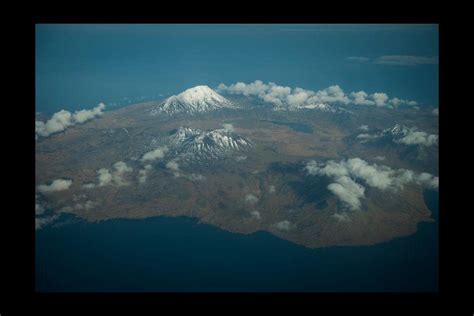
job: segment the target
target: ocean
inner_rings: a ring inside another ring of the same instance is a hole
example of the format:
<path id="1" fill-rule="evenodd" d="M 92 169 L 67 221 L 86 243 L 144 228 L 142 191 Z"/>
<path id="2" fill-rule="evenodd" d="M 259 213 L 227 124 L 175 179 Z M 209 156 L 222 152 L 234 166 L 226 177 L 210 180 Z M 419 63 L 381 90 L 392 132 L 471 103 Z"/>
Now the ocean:
<path id="1" fill-rule="evenodd" d="M 266 232 L 259 232 L 248 235 L 231 233 L 206 224 L 199 224 L 196 219 L 181 217 L 176 218 L 160 217 L 136 220 L 118 219 L 92 223 L 72 217 L 64 217 L 59 223 L 36 231 L 35 281 L 37 291 L 42 292 L 380 292 L 430 292 L 438 290 L 438 216 L 439 210 L 438 195 L 437 191 L 425 191 L 425 202 L 433 213 L 434 222 L 419 223 L 417 232 L 413 235 L 370 246 L 309 249 L 278 238 Z"/>

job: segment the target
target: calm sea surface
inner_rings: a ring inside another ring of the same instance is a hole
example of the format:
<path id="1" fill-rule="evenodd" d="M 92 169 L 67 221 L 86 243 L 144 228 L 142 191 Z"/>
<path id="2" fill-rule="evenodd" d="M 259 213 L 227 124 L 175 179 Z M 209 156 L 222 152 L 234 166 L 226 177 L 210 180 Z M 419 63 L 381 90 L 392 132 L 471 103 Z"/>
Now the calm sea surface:
<path id="1" fill-rule="evenodd" d="M 438 284 L 438 192 L 426 191 L 425 201 L 433 213 L 434 222 L 421 223 L 416 234 L 373 246 L 351 247 L 333 247 L 322 249 L 310 249 L 282 240 L 263 232 L 247 235 L 234 234 L 209 225 L 199 224 L 194 219 L 157 217 L 141 220 L 111 220 L 98 223 L 92 223 L 72 218 L 65 218 L 56 225 L 44 228 L 36 232 L 36 287 L 38 291 L 95 291 L 317 291 L 437 291 Z"/>

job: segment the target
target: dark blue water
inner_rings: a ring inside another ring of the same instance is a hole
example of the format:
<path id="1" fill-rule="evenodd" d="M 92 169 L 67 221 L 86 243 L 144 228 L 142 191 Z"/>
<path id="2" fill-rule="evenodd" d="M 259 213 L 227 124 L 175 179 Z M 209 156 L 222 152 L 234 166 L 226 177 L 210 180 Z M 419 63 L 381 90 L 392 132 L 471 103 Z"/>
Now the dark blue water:
<path id="1" fill-rule="evenodd" d="M 46 227 L 36 233 L 36 287 L 38 291 L 437 291 L 438 284 L 438 192 L 426 191 L 425 201 L 432 211 L 435 222 L 421 223 L 416 234 L 374 246 L 354 247 L 334 247 L 323 249 L 308 249 L 277 238 L 267 233 L 257 233 L 249 235 L 233 234 L 188 218 L 167 218 L 161 217 L 142 220 L 111 220 L 93 224 L 78 220 L 62 225 Z"/>

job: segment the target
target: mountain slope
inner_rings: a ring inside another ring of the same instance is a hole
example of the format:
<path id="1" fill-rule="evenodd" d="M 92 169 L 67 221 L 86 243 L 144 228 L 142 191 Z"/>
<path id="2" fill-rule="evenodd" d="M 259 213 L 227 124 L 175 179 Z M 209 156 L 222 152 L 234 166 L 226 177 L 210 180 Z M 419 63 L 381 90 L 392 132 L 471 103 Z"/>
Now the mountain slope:
<path id="1" fill-rule="evenodd" d="M 169 115 L 173 115 L 179 113 L 194 114 L 212 111 L 227 108 L 237 108 L 231 102 L 217 93 L 206 85 L 200 85 L 186 90 L 180 94 L 169 97 L 163 102 L 151 110 L 151 114 L 156 115 L 162 113 Z"/>
<path id="2" fill-rule="evenodd" d="M 217 159 L 229 154 L 247 150 L 254 146 L 250 140 L 225 129 L 218 129 L 209 131 L 205 131 L 184 127 L 179 127 L 170 137 L 170 146 L 174 148 L 179 157 L 196 161 L 212 159 Z"/>

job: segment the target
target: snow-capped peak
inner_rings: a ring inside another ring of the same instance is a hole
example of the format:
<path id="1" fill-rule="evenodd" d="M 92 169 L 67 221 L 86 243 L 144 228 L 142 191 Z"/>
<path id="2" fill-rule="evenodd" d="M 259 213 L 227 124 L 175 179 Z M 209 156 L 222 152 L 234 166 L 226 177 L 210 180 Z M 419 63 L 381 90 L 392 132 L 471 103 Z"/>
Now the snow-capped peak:
<path id="1" fill-rule="evenodd" d="M 228 100 L 216 92 L 206 85 L 200 85 L 186 90 L 180 94 L 169 97 L 162 103 L 152 110 L 153 115 L 160 113 L 172 114 L 183 113 L 192 114 L 211 111 L 223 108 L 235 108 L 235 106 Z"/>
<path id="2" fill-rule="evenodd" d="M 193 129 L 185 127 L 179 127 L 171 136 L 171 146 L 175 148 L 183 157 L 194 159 L 214 159 L 230 153 L 249 149 L 254 146 L 250 140 L 236 134 L 226 129 L 217 129 L 209 131 L 202 131 L 197 129 Z"/>

